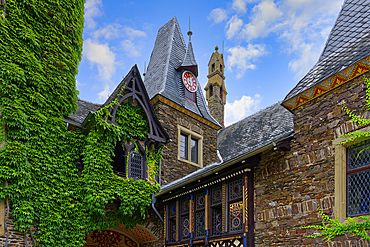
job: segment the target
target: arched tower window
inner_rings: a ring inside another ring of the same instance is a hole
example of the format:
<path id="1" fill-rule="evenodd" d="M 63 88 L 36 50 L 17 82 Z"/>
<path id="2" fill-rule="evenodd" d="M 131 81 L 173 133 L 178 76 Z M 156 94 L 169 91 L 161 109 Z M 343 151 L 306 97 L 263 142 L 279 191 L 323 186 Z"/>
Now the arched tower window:
<path id="1" fill-rule="evenodd" d="M 220 72 L 222 72 L 223 68 L 222 64 L 220 64 Z"/>
<path id="2" fill-rule="evenodd" d="M 211 84 L 209 87 L 209 97 L 212 97 L 213 95 L 213 87 Z"/>
<path id="3" fill-rule="evenodd" d="M 221 85 L 220 90 L 220 97 L 222 101 L 223 99 L 223 88 Z"/>
<path id="4" fill-rule="evenodd" d="M 212 72 L 216 71 L 215 70 L 215 64 L 213 62 L 212 67 L 211 73 Z"/>

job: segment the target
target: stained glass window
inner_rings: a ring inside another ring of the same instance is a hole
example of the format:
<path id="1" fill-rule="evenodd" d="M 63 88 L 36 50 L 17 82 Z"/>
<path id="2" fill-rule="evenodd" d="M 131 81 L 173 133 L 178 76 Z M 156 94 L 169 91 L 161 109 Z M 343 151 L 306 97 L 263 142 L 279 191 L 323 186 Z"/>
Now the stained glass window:
<path id="1" fill-rule="evenodd" d="M 133 153 L 132 157 L 131 158 L 131 162 L 130 166 L 131 172 L 131 177 L 140 178 L 142 178 L 142 157 L 141 155 L 137 153 Z"/>
<path id="2" fill-rule="evenodd" d="M 199 209 L 204 209 L 205 207 L 205 193 L 199 193 L 201 194 L 197 194 L 196 197 L 196 207 L 197 211 Z"/>
<path id="3" fill-rule="evenodd" d="M 190 224 L 189 217 L 188 215 L 186 216 L 181 217 L 181 224 L 182 228 L 181 231 L 181 235 L 182 239 L 189 239 L 190 237 Z"/>
<path id="4" fill-rule="evenodd" d="M 196 237 L 206 236 L 204 235 L 206 234 L 205 227 L 205 212 L 204 211 L 196 213 Z"/>
<path id="5" fill-rule="evenodd" d="M 213 235 L 218 235 L 222 234 L 222 212 L 221 208 L 216 208 L 218 209 L 213 209 L 213 219 L 212 223 Z"/>
<path id="6" fill-rule="evenodd" d="M 212 204 L 217 204 L 222 202 L 222 187 L 221 186 L 214 189 L 212 189 Z"/>
<path id="7" fill-rule="evenodd" d="M 170 217 L 175 216 L 176 216 L 176 203 L 172 203 L 171 205 L 170 203 L 169 210 Z"/>
<path id="8" fill-rule="evenodd" d="M 170 220 L 170 242 L 175 242 L 176 240 L 176 221 L 174 220 Z"/>
<path id="9" fill-rule="evenodd" d="M 181 200 L 182 203 L 181 204 L 181 214 L 189 213 L 189 207 L 190 197 L 188 197 Z"/>
<path id="10" fill-rule="evenodd" d="M 242 197 L 242 187 L 243 189 L 242 183 L 242 179 L 241 179 L 234 181 L 230 183 L 229 184 L 229 199 L 232 200 L 237 198 Z"/>
<path id="11" fill-rule="evenodd" d="M 229 222 L 230 232 L 242 230 L 243 209 L 242 204 L 244 203 L 240 202 L 236 202 L 238 203 L 232 203 L 229 208 L 230 210 L 230 220 Z"/>

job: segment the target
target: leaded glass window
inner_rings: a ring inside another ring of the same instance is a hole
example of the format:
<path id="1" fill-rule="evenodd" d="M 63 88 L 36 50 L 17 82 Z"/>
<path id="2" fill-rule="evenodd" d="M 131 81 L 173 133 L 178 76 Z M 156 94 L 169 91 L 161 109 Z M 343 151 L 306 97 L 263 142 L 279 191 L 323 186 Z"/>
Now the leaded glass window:
<path id="1" fill-rule="evenodd" d="M 348 168 L 349 170 L 365 166 L 370 164 L 370 149 L 365 150 L 364 149 L 370 145 L 370 142 L 366 142 L 368 143 L 362 144 L 363 145 L 353 147 L 348 150 Z M 361 152 L 361 150 L 364 150 L 364 151 Z"/>
<path id="2" fill-rule="evenodd" d="M 142 178 L 143 171 L 141 170 L 143 169 L 142 162 L 142 156 L 138 153 L 135 152 L 132 154 L 130 166 L 131 177 L 138 178 Z"/>
<path id="3" fill-rule="evenodd" d="M 241 179 L 234 181 L 230 183 L 229 184 L 229 199 L 231 200 L 242 197 L 242 187 L 243 189 L 242 183 L 242 179 Z"/>
<path id="4" fill-rule="evenodd" d="M 213 210 L 213 214 L 212 225 L 213 235 L 221 235 L 222 233 L 222 209 L 220 208 L 216 208 L 214 209 Z"/>
<path id="5" fill-rule="evenodd" d="M 230 220 L 229 222 L 230 232 L 242 230 L 243 208 L 243 203 L 241 202 L 236 202 L 238 203 L 234 203 L 230 204 Z"/>
<path id="6" fill-rule="evenodd" d="M 189 205 L 190 197 L 188 197 L 181 200 L 182 203 L 181 204 L 181 214 L 184 214 L 189 213 Z"/>
<path id="7" fill-rule="evenodd" d="M 169 216 L 171 217 L 176 216 L 176 203 L 171 203 L 169 207 Z"/>
<path id="8" fill-rule="evenodd" d="M 204 209 L 205 207 L 205 192 L 203 193 L 197 194 L 196 197 L 196 210 L 200 209 Z"/>
<path id="9" fill-rule="evenodd" d="M 370 142 L 366 142 L 366 143 L 359 146 L 356 146 L 348 149 L 348 169 L 347 173 L 348 193 L 348 199 L 347 212 L 348 216 L 354 216 L 359 215 L 370 214 L 370 149 L 364 150 L 365 148 L 369 147 Z"/>
<path id="10" fill-rule="evenodd" d="M 175 242 L 176 240 L 176 221 L 174 220 L 170 220 L 170 232 L 169 234 L 170 242 Z"/>
<path id="11" fill-rule="evenodd" d="M 221 186 L 213 189 L 212 190 L 212 204 L 217 204 L 222 202 L 222 188 Z"/>
<path id="12" fill-rule="evenodd" d="M 203 211 L 196 213 L 196 237 L 200 237 L 205 236 L 206 233 L 205 228 L 205 212 Z"/>
<path id="13" fill-rule="evenodd" d="M 183 240 L 191 238 L 190 237 L 190 226 L 189 215 L 188 215 L 181 217 L 181 237 Z"/>

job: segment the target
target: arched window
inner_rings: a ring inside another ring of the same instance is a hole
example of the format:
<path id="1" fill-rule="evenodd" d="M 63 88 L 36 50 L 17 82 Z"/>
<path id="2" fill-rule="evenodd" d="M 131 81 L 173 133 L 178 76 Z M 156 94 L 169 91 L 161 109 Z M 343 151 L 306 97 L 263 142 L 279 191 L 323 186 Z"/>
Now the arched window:
<path id="1" fill-rule="evenodd" d="M 215 64 L 212 64 L 212 68 L 211 72 L 214 72 L 215 70 Z"/>
<path id="2" fill-rule="evenodd" d="M 221 85 L 220 90 L 220 98 L 223 99 L 223 87 Z"/>
<path id="3" fill-rule="evenodd" d="M 209 97 L 212 97 L 213 95 L 213 87 L 214 86 L 210 85 L 209 90 Z"/>
<path id="4" fill-rule="evenodd" d="M 223 66 L 222 68 L 222 64 L 220 64 L 220 72 L 222 72 Z"/>

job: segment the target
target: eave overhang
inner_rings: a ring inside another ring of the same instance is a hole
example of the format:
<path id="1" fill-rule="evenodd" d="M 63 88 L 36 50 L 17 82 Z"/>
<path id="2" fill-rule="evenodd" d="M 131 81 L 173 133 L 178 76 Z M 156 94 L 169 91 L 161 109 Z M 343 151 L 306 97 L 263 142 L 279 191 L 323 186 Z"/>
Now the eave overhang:
<path id="1" fill-rule="evenodd" d="M 283 101 L 281 105 L 287 109 L 291 111 L 304 104 L 323 95 L 328 92 L 351 80 L 361 75 L 370 70 L 370 56 L 368 56 L 346 68 L 342 69 L 342 70 L 335 74 L 330 76 L 322 81 L 314 85 L 300 93 L 290 98 Z"/>

